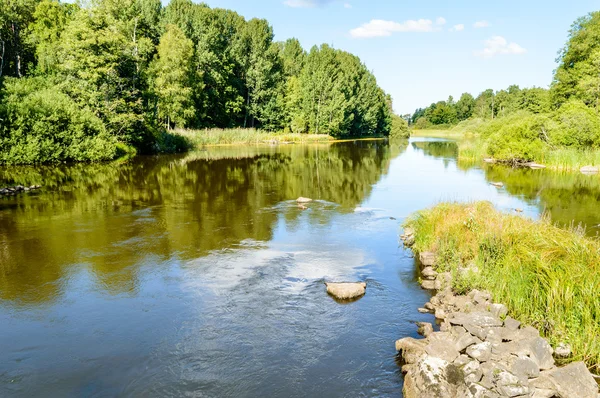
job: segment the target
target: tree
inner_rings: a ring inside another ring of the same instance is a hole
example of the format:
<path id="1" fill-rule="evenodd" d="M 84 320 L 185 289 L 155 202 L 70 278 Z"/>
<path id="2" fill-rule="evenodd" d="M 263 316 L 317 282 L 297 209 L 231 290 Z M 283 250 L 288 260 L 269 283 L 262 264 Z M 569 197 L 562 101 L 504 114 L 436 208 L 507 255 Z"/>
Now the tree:
<path id="1" fill-rule="evenodd" d="M 38 0 L 0 0 L 0 78 L 4 75 L 20 77 L 24 76 L 27 71 L 27 65 L 34 61 L 35 57 L 31 47 L 27 45 L 27 27 L 33 20 L 33 16 L 36 6 Z"/>
<path id="2" fill-rule="evenodd" d="M 185 127 L 194 116 L 194 110 L 192 98 L 192 83 L 190 73 L 193 54 L 193 44 L 176 25 L 166 25 L 166 31 L 159 41 L 157 56 L 151 66 L 152 88 L 157 100 L 157 117 L 162 120 L 169 130 L 173 125 Z"/>
<path id="3" fill-rule="evenodd" d="M 473 113 L 475 106 L 475 100 L 471 94 L 467 93 L 463 93 L 460 98 L 455 107 L 456 109 L 457 119 L 460 121 L 465 120 L 471 117 Z"/>

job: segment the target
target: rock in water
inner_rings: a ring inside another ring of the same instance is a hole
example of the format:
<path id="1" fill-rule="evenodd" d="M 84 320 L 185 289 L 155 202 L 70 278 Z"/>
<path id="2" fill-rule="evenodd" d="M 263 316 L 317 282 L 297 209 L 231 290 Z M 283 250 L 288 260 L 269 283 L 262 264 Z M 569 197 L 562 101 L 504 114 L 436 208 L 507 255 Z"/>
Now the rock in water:
<path id="1" fill-rule="evenodd" d="M 365 282 L 360 282 L 356 283 L 325 283 L 327 288 L 327 292 L 332 295 L 338 299 L 343 300 L 347 300 L 357 298 L 364 295 L 366 291 L 366 286 L 367 286 Z"/>
<path id="2" fill-rule="evenodd" d="M 498 188 L 501 188 L 505 185 L 501 182 L 492 182 L 491 185 Z"/>
<path id="3" fill-rule="evenodd" d="M 590 166 L 585 166 L 580 169 L 580 172 L 583 174 L 596 174 L 599 172 L 599 168 L 598 167 Z"/>
<path id="4" fill-rule="evenodd" d="M 312 199 L 303 197 L 299 197 L 297 200 L 297 203 L 308 203 L 313 201 Z"/>

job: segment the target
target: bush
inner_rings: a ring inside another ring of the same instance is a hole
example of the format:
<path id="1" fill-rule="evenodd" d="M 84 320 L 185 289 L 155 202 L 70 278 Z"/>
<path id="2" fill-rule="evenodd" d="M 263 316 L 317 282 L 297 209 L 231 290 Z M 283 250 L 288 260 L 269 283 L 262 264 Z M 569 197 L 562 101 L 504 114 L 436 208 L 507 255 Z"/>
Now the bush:
<path id="1" fill-rule="evenodd" d="M 116 154 L 116 139 L 108 134 L 101 120 L 88 109 L 80 109 L 70 97 L 56 89 L 52 84 L 39 78 L 26 78 L 22 79 L 7 79 L 2 94 L 3 101 L 0 105 L 0 118 L 2 122 L 0 129 L 0 163 L 16 164 L 53 163 L 68 161 L 97 161 L 113 159 Z"/>
<path id="2" fill-rule="evenodd" d="M 487 152 L 496 159 L 501 161 L 524 162 L 543 159 L 544 152 L 547 148 L 547 139 L 548 131 L 554 127 L 552 122 L 547 116 L 539 115 L 535 115 L 525 112 L 518 112 L 507 117 L 498 119 L 493 123 L 483 125 L 480 129 L 490 134 L 487 143 Z"/>
<path id="3" fill-rule="evenodd" d="M 600 147 L 600 119 L 595 111 L 589 108 L 581 101 L 570 101 L 562 106 L 557 112 L 554 118 L 561 126 L 553 132 L 552 138 L 552 142 L 558 145 L 579 148 L 588 148 L 592 147 L 596 148 Z"/>
<path id="4" fill-rule="evenodd" d="M 425 117 L 421 117 L 415 122 L 413 127 L 416 129 L 426 129 L 431 127 L 432 125 Z"/>
<path id="5" fill-rule="evenodd" d="M 410 130 L 407 123 L 404 119 L 394 114 L 393 113 L 392 118 L 391 130 L 389 136 L 392 139 L 397 139 L 399 138 L 406 139 L 410 137 Z"/>

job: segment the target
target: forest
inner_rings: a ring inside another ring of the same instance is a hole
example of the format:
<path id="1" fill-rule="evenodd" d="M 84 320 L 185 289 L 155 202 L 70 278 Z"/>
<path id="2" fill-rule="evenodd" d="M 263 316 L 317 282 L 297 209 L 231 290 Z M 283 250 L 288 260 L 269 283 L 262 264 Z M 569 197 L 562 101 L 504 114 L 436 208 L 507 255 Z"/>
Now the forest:
<path id="1" fill-rule="evenodd" d="M 276 43 L 271 25 L 264 19 L 247 20 L 233 11 L 210 7 L 187 0 L 172 0 L 164 7 L 159 0 L 95 0 L 73 4 L 52 0 L 0 0 L 0 164 L 54 163 L 68 161 L 100 161 L 112 159 L 124 153 L 140 151 L 146 153 L 182 150 L 185 146 L 181 136 L 169 133 L 174 129 L 243 128 L 294 133 L 328 134 L 334 137 L 355 136 L 381 136 L 407 133 L 402 119 L 392 114 L 392 100 L 378 85 L 374 76 L 358 57 L 325 44 L 306 51 L 296 39 Z"/>
<path id="2" fill-rule="evenodd" d="M 558 65 L 549 88 L 522 88 L 511 86 L 505 90 L 495 91 L 491 89 L 485 90 L 476 97 L 465 92 L 457 102 L 452 98 L 432 104 L 427 108 L 415 110 L 410 121 L 414 128 L 443 128 L 462 135 L 472 135 L 483 140 L 482 145 L 477 144 L 481 155 L 491 156 L 497 160 L 510 162 L 551 161 L 562 163 L 561 168 L 568 168 L 568 163 L 596 161 L 598 157 L 589 155 L 600 147 L 600 12 L 593 12 L 573 22 L 566 44 L 559 52 L 557 60 Z"/>

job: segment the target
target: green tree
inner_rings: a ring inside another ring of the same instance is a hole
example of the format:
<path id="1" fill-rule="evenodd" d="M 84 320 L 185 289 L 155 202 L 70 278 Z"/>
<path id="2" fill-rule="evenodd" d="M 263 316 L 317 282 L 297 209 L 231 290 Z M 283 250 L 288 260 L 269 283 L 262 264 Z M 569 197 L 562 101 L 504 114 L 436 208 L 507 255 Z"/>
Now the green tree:
<path id="1" fill-rule="evenodd" d="M 193 105 L 191 71 L 193 52 L 193 44 L 176 25 L 166 25 L 166 31 L 160 40 L 157 55 L 151 66 L 152 88 L 157 100 L 157 115 L 169 130 L 173 125 L 183 127 L 193 119 L 195 112 Z"/>
<path id="2" fill-rule="evenodd" d="M 475 100 L 471 94 L 467 93 L 463 93 L 460 98 L 455 107 L 456 109 L 457 119 L 460 121 L 465 120 L 471 117 L 473 113 L 475 106 Z"/>

